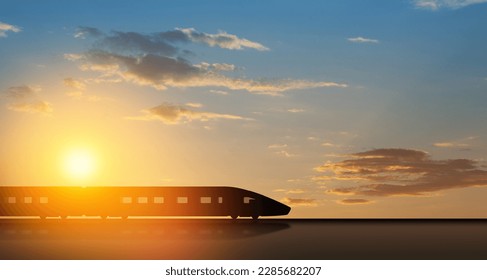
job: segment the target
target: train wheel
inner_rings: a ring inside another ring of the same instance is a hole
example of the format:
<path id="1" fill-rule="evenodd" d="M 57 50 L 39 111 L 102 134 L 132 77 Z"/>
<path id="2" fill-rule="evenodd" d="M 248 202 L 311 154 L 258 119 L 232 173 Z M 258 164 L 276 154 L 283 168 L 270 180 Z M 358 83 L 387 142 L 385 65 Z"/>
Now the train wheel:
<path id="1" fill-rule="evenodd" d="M 252 218 L 254 220 L 256 220 L 260 217 L 257 215 L 253 215 Z"/>
<path id="2" fill-rule="evenodd" d="M 231 215 L 231 217 L 234 221 L 235 220 L 238 218 L 238 215 Z"/>

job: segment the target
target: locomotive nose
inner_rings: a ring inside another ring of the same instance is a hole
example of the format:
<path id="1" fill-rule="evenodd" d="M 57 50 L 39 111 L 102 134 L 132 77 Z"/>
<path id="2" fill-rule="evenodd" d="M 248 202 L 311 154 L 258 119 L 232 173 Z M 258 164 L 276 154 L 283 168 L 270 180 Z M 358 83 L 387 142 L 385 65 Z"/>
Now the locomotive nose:
<path id="1" fill-rule="evenodd" d="M 263 208 L 264 210 L 262 215 L 264 216 L 285 215 L 289 214 L 289 213 L 291 209 L 290 207 L 284 204 L 269 198 L 264 199 L 264 206 Z"/>

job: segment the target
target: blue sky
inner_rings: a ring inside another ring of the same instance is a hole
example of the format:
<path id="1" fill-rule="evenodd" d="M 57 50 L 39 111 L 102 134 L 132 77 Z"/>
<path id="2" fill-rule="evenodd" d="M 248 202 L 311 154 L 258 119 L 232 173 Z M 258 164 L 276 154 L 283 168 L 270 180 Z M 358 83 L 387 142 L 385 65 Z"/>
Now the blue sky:
<path id="1" fill-rule="evenodd" d="M 4 156 L 0 163 L 3 185 L 187 185 L 236 185 L 266 194 L 293 206 L 293 215 L 304 217 L 392 217 L 482 216 L 486 209 L 478 198 L 486 196 L 486 137 L 487 73 L 486 4 L 479 0 L 351 1 L 149 1 L 134 2 L 112 1 L 2 1 L 0 15 L 0 131 L 4 136 L 0 143 Z M 82 179 L 62 172 L 63 158 L 68 150 L 81 148 L 90 152 L 98 164 L 91 175 Z"/>

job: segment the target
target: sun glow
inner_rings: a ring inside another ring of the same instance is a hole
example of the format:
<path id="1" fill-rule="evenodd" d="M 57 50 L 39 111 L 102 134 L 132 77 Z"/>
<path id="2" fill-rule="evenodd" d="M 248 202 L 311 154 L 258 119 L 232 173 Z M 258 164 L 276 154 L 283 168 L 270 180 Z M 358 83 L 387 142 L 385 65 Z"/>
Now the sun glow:
<path id="1" fill-rule="evenodd" d="M 69 151 L 64 160 L 64 167 L 65 171 L 71 178 L 80 180 L 81 179 L 86 179 L 94 173 L 96 165 L 95 160 L 92 154 L 89 150 L 81 149 L 77 149 Z"/>

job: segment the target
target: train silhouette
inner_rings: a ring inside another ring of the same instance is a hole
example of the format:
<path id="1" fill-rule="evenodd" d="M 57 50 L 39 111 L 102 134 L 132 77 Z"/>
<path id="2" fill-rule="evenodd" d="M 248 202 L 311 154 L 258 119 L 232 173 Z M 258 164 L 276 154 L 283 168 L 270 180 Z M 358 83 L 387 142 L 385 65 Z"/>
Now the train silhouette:
<path id="1" fill-rule="evenodd" d="M 270 216 L 287 215 L 291 208 L 277 201 L 258 193 L 235 187 L 217 186 L 200 187 L 192 186 L 178 186 L 174 187 L 0 187 L 0 216 L 38 216 L 42 218 L 57 216 L 64 218 L 71 216 L 100 216 L 104 218 L 115 216 L 125 218 L 129 216 L 229 216 L 233 219 L 240 217 L 251 217 L 256 220 L 260 216 Z"/>

